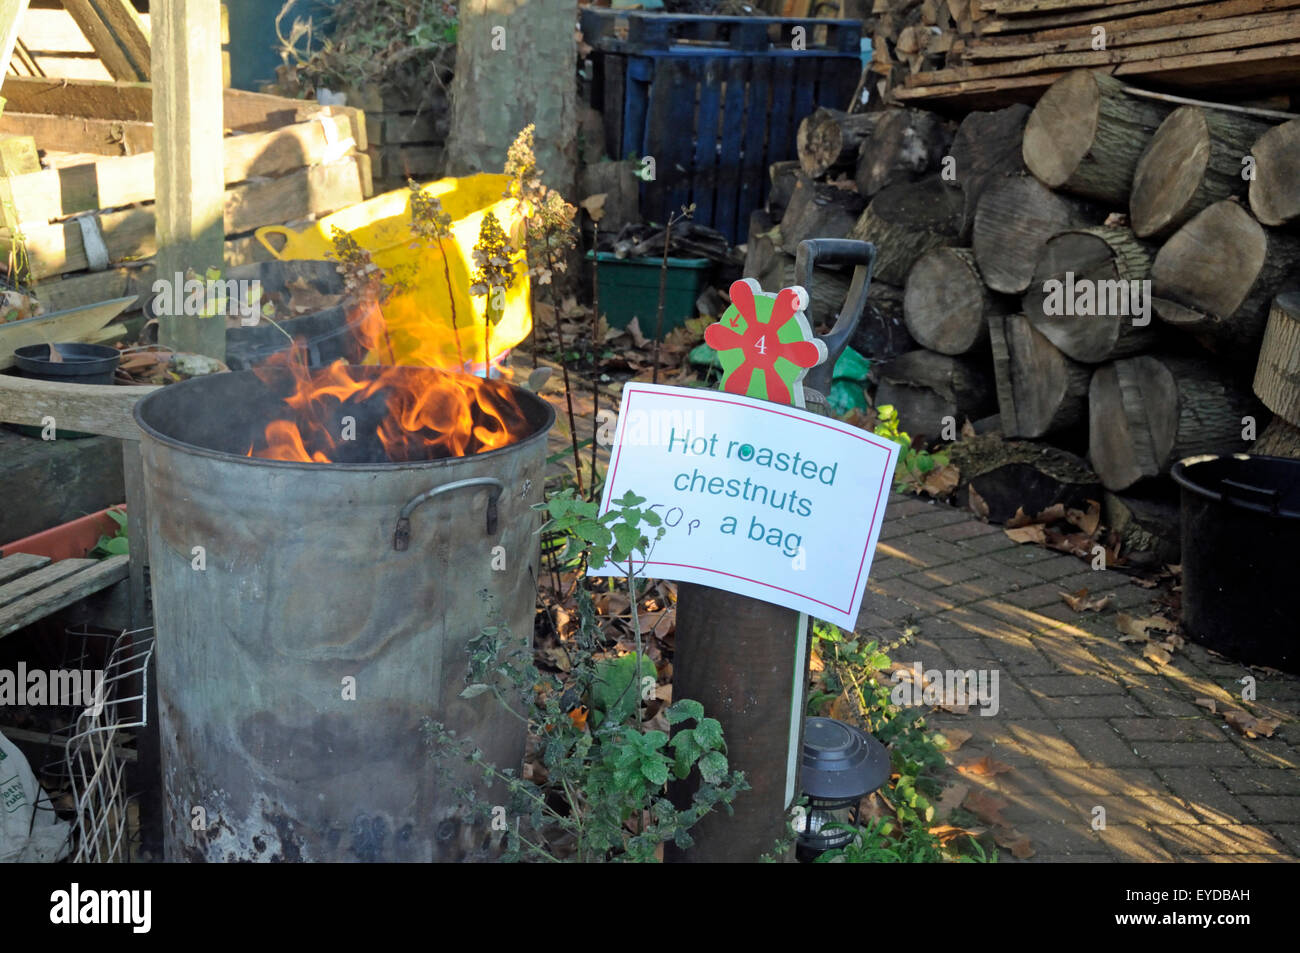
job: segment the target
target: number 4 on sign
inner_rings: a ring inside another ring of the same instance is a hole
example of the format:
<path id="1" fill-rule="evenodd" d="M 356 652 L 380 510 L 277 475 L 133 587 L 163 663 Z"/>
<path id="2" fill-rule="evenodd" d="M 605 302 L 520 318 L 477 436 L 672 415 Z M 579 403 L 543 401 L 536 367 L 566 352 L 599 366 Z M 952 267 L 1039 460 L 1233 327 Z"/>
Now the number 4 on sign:
<path id="1" fill-rule="evenodd" d="M 808 293 L 800 286 L 786 288 L 775 294 L 764 293 L 755 279 L 742 279 L 732 284 L 729 290 L 732 302 L 719 321 L 706 330 L 705 342 L 718 353 L 723 370 L 721 389 L 726 392 L 800 407 L 804 406 L 802 381 L 810 368 L 827 359 L 826 344 L 815 338 L 804 311 L 809 299 Z"/>

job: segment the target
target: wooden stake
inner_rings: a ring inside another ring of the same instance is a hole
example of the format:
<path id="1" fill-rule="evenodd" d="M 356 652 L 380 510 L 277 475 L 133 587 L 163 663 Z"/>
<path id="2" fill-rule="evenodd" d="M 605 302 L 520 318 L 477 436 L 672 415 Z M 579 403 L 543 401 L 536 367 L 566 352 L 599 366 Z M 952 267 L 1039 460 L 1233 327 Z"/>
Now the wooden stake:
<path id="1" fill-rule="evenodd" d="M 191 268 L 200 273 L 223 264 L 223 106 L 220 46 L 220 5 L 218 0 L 157 0 L 152 9 L 152 51 L 155 163 L 156 215 L 158 274 L 168 279 Z M 160 342 L 183 352 L 194 352 L 225 360 L 225 321 L 220 318 L 205 319 L 179 315 L 160 316 Z"/>

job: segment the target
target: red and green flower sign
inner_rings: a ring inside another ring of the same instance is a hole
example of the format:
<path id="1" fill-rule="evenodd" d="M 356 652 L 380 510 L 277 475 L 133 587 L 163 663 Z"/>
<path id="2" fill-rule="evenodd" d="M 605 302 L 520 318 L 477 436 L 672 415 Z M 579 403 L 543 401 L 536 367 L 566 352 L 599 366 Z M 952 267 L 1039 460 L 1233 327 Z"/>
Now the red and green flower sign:
<path id="1" fill-rule="evenodd" d="M 804 402 L 801 382 L 809 369 L 827 358 L 825 343 L 815 339 L 804 311 L 809 296 L 801 286 L 786 288 L 775 294 L 764 293 L 755 279 L 742 279 L 732 284 L 729 290 L 732 302 L 719 321 L 706 330 L 705 342 L 718 353 L 723 370 L 721 389 L 725 392 L 802 407 Z"/>

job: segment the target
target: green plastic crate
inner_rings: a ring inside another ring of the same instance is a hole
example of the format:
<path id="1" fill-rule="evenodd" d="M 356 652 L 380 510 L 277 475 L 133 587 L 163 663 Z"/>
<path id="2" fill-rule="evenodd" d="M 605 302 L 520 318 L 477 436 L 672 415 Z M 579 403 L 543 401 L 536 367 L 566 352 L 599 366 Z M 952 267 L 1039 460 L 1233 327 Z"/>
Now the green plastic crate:
<path id="1" fill-rule="evenodd" d="M 643 334 L 648 338 L 654 338 L 657 319 L 661 258 L 620 259 L 608 251 L 595 254 L 598 272 L 601 309 L 611 327 L 624 329 L 635 316 Z M 695 315 L 695 304 L 711 262 L 707 259 L 684 259 L 669 257 L 664 296 L 663 331 L 665 335 Z"/>

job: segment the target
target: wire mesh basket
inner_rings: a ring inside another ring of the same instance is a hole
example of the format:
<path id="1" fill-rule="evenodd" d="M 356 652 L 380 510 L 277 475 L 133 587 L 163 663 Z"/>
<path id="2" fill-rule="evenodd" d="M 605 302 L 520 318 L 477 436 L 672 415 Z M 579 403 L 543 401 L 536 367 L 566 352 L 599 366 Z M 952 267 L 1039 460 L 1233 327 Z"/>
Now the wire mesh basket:
<path id="1" fill-rule="evenodd" d="M 50 736 L 57 753 L 49 759 L 42 770 L 47 786 L 62 793 L 51 806 L 70 822 L 71 861 L 79 863 L 118 863 L 130 861 L 130 835 L 135 826 L 130 815 L 132 806 L 127 784 L 127 765 L 135 756 L 133 730 L 148 726 L 149 665 L 155 644 L 151 627 L 108 635 L 67 630 L 70 643 L 77 643 L 77 652 L 64 657 L 64 665 L 70 668 L 96 667 L 102 659 L 102 672 L 93 695 L 70 724 Z"/>

